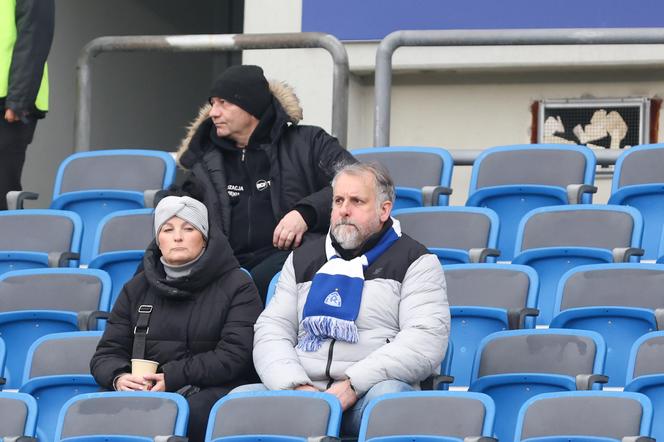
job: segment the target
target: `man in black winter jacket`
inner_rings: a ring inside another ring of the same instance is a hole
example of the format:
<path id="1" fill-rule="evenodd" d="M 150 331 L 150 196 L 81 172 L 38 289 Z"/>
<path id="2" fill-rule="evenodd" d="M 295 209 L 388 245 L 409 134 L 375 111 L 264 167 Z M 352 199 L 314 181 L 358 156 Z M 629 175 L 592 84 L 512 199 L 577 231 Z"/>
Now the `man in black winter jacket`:
<path id="1" fill-rule="evenodd" d="M 297 247 L 311 236 L 320 237 L 328 232 L 331 207 L 331 180 L 338 165 L 356 161 L 335 139 L 319 127 L 297 125 L 303 116 L 298 100 L 290 87 L 283 83 L 267 81 L 259 66 L 232 66 L 219 76 L 212 87 L 208 106 L 203 107 L 178 152 L 179 164 L 190 171 L 192 179 L 202 184 L 204 193 L 202 197 L 209 209 L 211 222 L 219 222 L 242 266 L 251 272 L 263 300 L 272 276 L 280 270 L 290 250 Z"/>

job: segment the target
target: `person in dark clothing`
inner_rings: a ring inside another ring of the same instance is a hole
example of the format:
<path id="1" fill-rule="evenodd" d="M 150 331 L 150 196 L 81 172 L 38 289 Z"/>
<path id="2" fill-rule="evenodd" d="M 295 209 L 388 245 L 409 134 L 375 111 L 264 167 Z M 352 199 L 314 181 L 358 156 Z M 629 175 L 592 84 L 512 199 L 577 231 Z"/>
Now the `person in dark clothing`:
<path id="1" fill-rule="evenodd" d="M 312 237 L 319 237 L 327 234 L 331 209 L 331 180 L 338 165 L 356 161 L 331 135 L 318 127 L 297 124 L 302 118 L 302 110 L 292 89 L 283 82 L 268 82 L 259 66 L 233 66 L 224 71 L 214 84 L 210 94 L 210 104 L 202 108 L 179 149 L 178 159 L 181 166 L 190 171 L 191 176 L 201 181 L 205 190 L 205 203 L 210 211 L 211 222 L 219 222 L 241 266 L 250 271 L 264 302 L 269 282 L 273 275 L 280 270 L 290 250 Z"/>
<path id="2" fill-rule="evenodd" d="M 22 190 L 21 178 L 27 147 L 32 141 L 38 119 L 44 118 L 48 108 L 48 84 L 46 62 L 54 34 L 54 0 L 18 0 L 0 2 L 0 210 L 7 209 L 6 198 L 7 191 Z"/>
<path id="3" fill-rule="evenodd" d="M 155 239 L 146 251 L 141 272 L 125 285 L 112 310 L 104 332 L 90 365 L 92 374 L 101 387 L 123 391 L 145 390 L 178 392 L 186 396 L 190 409 L 188 434 L 190 442 L 203 441 L 210 409 L 218 399 L 235 387 L 256 378 L 251 359 L 254 324 L 262 308 L 256 289 L 251 279 L 239 266 L 225 237 L 214 224 L 209 224 L 207 210 L 201 202 L 189 197 L 169 196 L 161 200 L 155 210 Z M 131 374 L 131 362 L 133 358 L 159 362 L 157 373 L 140 376 Z M 147 334 L 140 333 L 148 327 Z"/>

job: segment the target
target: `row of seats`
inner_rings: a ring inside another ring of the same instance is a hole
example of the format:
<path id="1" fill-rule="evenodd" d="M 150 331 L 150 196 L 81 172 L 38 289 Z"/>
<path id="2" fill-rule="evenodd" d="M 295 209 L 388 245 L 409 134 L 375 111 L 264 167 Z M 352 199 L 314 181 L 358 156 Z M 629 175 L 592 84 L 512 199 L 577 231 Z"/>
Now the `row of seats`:
<path id="1" fill-rule="evenodd" d="M 595 193 L 594 183 L 596 160 L 591 150 L 583 146 L 543 144 L 494 147 L 484 150 L 473 163 L 467 206 L 490 208 L 497 214 L 501 224 L 496 243 L 502 260 L 512 261 L 520 223 L 524 215 L 535 208 L 564 204 L 591 203 L 591 193 Z M 656 259 L 664 222 L 664 211 L 659 201 L 664 193 L 664 144 L 634 146 L 622 153 L 616 164 L 609 204 L 631 206 L 640 212 L 644 221 L 643 241 L 646 259 Z M 378 161 L 388 168 L 397 186 L 396 209 L 431 205 L 448 205 L 453 161 L 448 152 L 441 148 L 387 147 L 352 150 L 357 159 Z"/>
<path id="2" fill-rule="evenodd" d="M 527 401 L 520 410 L 514 432 L 503 438 L 497 437 L 501 441 L 591 441 L 595 442 L 651 440 L 653 419 L 652 404 L 647 397 L 639 393 L 583 391 L 540 394 Z M 358 440 L 362 442 L 459 441 L 494 441 L 494 423 L 499 422 L 492 399 L 485 394 L 468 392 L 411 392 L 385 395 L 373 400 L 364 411 Z M 207 426 L 206 442 L 264 441 L 285 442 L 304 441 L 322 437 L 338 438 L 342 413 L 340 403 L 330 394 L 293 391 L 230 394 L 218 401 L 212 409 Z M 182 396 L 171 393 L 129 392 L 83 393 L 67 401 L 59 416 L 53 441 L 146 441 L 155 440 L 174 441 L 186 434 L 188 404 Z M 0 437 L 33 436 L 38 406 L 31 396 L 21 393 L 0 393 Z"/>

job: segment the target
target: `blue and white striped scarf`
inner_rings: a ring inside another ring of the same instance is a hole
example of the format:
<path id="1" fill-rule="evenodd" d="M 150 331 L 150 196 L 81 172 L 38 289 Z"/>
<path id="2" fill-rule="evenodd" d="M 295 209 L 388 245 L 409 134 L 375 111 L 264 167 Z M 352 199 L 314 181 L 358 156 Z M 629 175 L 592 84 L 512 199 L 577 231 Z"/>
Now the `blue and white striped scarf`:
<path id="1" fill-rule="evenodd" d="M 325 243 L 327 262 L 318 270 L 313 279 L 303 311 L 303 317 L 301 325 L 305 332 L 296 347 L 307 352 L 317 351 L 321 346 L 324 340 L 330 338 L 356 344 L 359 338 L 355 321 L 359 313 L 364 282 L 364 270 L 368 267 L 401 236 L 400 223 L 392 218 L 392 225 L 381 237 L 374 247 L 361 256 L 348 260 L 340 258 L 332 245 L 329 231 Z"/>

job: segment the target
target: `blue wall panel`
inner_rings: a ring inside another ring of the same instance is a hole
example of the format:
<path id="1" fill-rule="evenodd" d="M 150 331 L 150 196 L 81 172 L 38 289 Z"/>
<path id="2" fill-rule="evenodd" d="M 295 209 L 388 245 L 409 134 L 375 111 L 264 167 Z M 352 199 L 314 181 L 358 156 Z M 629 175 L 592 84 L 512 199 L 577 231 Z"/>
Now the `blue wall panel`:
<path id="1" fill-rule="evenodd" d="M 330 33 L 343 40 L 379 40 L 391 32 L 397 30 L 434 29 L 508 29 L 531 28 L 638 27 L 664 27 L 664 0 L 448 0 L 303 0 L 302 31 L 313 31 Z"/>

